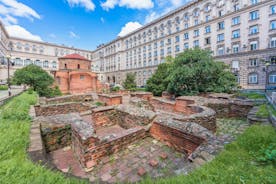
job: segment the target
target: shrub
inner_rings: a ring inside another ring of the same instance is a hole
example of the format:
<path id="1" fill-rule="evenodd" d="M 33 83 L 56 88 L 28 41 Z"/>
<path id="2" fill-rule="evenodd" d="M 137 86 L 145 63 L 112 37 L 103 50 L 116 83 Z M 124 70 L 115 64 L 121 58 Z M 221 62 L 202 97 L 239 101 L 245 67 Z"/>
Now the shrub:
<path id="1" fill-rule="evenodd" d="M 135 75 L 136 74 L 128 73 L 124 82 L 123 83 L 123 87 L 128 90 L 134 89 L 136 88 L 136 84 L 135 79 L 136 78 Z"/>
<path id="2" fill-rule="evenodd" d="M 8 90 L 8 86 L 6 85 L 0 85 L 0 90 Z"/>

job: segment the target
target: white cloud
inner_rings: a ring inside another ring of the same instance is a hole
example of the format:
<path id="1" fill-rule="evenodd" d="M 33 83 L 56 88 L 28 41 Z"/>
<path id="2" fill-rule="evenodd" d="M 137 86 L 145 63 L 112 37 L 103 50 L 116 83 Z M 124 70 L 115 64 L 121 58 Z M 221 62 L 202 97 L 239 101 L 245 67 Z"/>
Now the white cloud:
<path id="1" fill-rule="evenodd" d="M 137 22 L 128 22 L 121 30 L 121 32 L 117 35 L 121 37 L 127 35 L 127 34 L 132 32 L 140 28 L 141 27 L 143 26 L 139 23 Z"/>
<path id="2" fill-rule="evenodd" d="M 56 35 L 53 33 L 52 33 L 48 35 L 50 36 L 48 37 L 52 38 L 56 38 Z"/>
<path id="3" fill-rule="evenodd" d="M 9 35 L 15 37 L 26 39 L 37 41 L 42 41 L 41 37 L 37 35 L 35 35 L 31 33 L 24 28 L 18 25 L 9 25 L 5 27 Z"/>
<path id="4" fill-rule="evenodd" d="M 125 7 L 133 9 L 149 9 L 154 7 L 154 4 L 152 0 L 106 0 L 105 2 L 101 3 L 102 8 L 105 10 L 113 9 L 116 5 L 119 5 L 121 7 Z"/>
<path id="5" fill-rule="evenodd" d="M 155 10 L 150 12 L 145 18 L 145 23 L 147 23 L 151 22 L 156 19 L 166 14 L 180 6 L 185 4 L 186 3 L 190 1 L 191 0 L 155 0 L 157 7 Z"/>
<path id="6" fill-rule="evenodd" d="M 70 37 L 73 38 L 79 38 L 79 36 L 75 33 L 72 31 L 70 31 L 69 34 Z"/>
<path id="7" fill-rule="evenodd" d="M 32 21 L 33 21 L 34 18 L 39 19 L 41 19 L 41 16 L 34 10 L 28 6 L 15 0 L 0 0 L 0 17 L 2 21 L 3 21 L 5 25 L 15 24 L 17 23 L 17 19 L 14 17 L 23 17 L 27 18 Z"/>
<path id="8" fill-rule="evenodd" d="M 68 4 L 72 7 L 79 6 L 83 7 L 88 11 L 94 11 L 95 7 L 95 4 L 90 0 L 67 0 Z"/>

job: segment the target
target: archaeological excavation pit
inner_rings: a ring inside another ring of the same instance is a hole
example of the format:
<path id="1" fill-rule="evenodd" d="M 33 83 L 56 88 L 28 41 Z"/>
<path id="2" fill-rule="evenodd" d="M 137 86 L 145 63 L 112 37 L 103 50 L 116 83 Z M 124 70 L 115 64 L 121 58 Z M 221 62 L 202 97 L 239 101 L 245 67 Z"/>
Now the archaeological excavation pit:
<path id="1" fill-rule="evenodd" d="M 103 106 L 99 107 L 95 105 L 95 101 L 91 95 L 85 96 L 71 96 L 53 99 L 42 99 L 38 105 L 34 106 L 35 115 L 31 131 L 31 142 L 29 150 L 29 154 L 32 160 L 36 161 L 41 160 L 50 163 L 60 170 L 82 178 L 89 178 L 90 181 L 106 181 L 111 183 L 128 181 L 132 182 L 140 180 L 143 176 L 148 175 L 154 178 L 169 176 L 182 173 L 187 173 L 195 167 L 192 161 L 197 161 L 197 158 L 202 149 L 211 145 L 216 138 L 213 133 L 216 131 L 216 119 L 217 113 L 207 106 L 210 100 L 207 100 L 208 103 L 201 103 L 196 99 L 182 97 L 172 101 L 165 98 L 156 98 L 147 93 L 139 93 L 130 98 L 129 102 L 122 104 L 122 98 L 118 95 L 98 95 L 104 104 L 115 103 L 110 106 Z M 226 105 L 230 103 L 223 103 L 226 109 L 231 109 Z"/>

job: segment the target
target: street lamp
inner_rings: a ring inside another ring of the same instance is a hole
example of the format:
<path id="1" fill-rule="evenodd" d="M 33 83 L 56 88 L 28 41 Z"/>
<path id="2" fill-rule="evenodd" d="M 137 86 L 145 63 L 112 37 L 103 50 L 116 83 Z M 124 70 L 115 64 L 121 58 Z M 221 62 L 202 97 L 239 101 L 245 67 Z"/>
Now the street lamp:
<path id="1" fill-rule="evenodd" d="M 11 55 L 7 55 L 6 59 L 7 57 L 8 71 L 8 82 L 7 80 L 8 86 L 8 95 L 11 96 L 11 92 L 10 79 L 10 63 Z"/>

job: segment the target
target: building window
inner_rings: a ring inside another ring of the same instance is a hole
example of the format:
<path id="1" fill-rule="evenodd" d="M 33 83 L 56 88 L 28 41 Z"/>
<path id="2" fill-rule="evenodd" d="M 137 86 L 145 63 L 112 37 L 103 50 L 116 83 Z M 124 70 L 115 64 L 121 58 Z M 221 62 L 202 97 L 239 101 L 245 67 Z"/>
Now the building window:
<path id="1" fill-rule="evenodd" d="M 232 25 L 236 25 L 240 24 L 240 16 L 232 18 Z"/>
<path id="2" fill-rule="evenodd" d="M 180 47 L 181 46 L 177 45 L 175 47 L 175 52 L 179 52 L 180 51 Z"/>
<path id="3" fill-rule="evenodd" d="M 250 12 L 250 20 L 255 20 L 259 18 L 259 11 L 258 10 L 256 11 Z"/>
<path id="4" fill-rule="evenodd" d="M 223 10 L 219 10 L 221 11 L 218 11 L 218 16 L 221 17 L 224 15 L 224 11 Z"/>
<path id="5" fill-rule="evenodd" d="M 23 66 L 23 62 L 20 58 L 16 58 L 15 61 L 15 65 L 18 66 Z"/>
<path id="6" fill-rule="evenodd" d="M 239 30 L 234 30 L 232 33 L 232 38 L 235 38 L 233 39 L 238 38 L 240 37 L 240 30 L 238 29 Z"/>
<path id="7" fill-rule="evenodd" d="M 188 43 L 184 43 L 184 49 L 189 49 L 189 44 Z"/>
<path id="8" fill-rule="evenodd" d="M 180 41 L 180 37 L 178 36 L 175 37 L 175 42 L 179 43 L 178 42 Z"/>
<path id="9" fill-rule="evenodd" d="M 224 34 L 221 34 L 217 35 L 217 41 L 220 42 L 224 41 Z"/>
<path id="10" fill-rule="evenodd" d="M 168 47 L 167 49 L 167 53 L 170 54 L 171 54 L 171 47 Z"/>
<path id="11" fill-rule="evenodd" d="M 249 29 L 249 34 L 252 35 L 259 33 L 259 29 L 258 25 L 253 25 L 255 26 L 251 26 Z"/>
<path id="12" fill-rule="evenodd" d="M 194 36 L 197 37 L 199 36 L 199 30 L 194 30 Z"/>
<path id="13" fill-rule="evenodd" d="M 57 68 L 57 64 L 54 60 L 52 63 L 52 68 Z"/>
<path id="14" fill-rule="evenodd" d="M 272 56 L 271 58 L 270 56 L 270 63 L 274 65 L 276 64 L 276 56 Z"/>
<path id="15" fill-rule="evenodd" d="M 239 70 L 239 61 L 232 61 L 232 68 L 238 70 Z"/>
<path id="16" fill-rule="evenodd" d="M 250 75 L 249 73 L 248 79 L 248 83 L 251 84 L 257 84 L 258 82 L 258 75 L 255 73 L 251 73 Z"/>
<path id="17" fill-rule="evenodd" d="M 258 41 L 254 41 L 250 42 L 250 50 L 253 51 L 258 49 Z"/>
<path id="18" fill-rule="evenodd" d="M 194 43 L 194 47 L 199 47 L 199 40 L 196 40 L 192 43 Z"/>
<path id="19" fill-rule="evenodd" d="M 26 66 L 32 64 L 32 61 L 30 59 L 26 59 L 24 62 L 25 67 Z"/>
<path id="20" fill-rule="evenodd" d="M 220 55 L 224 55 L 224 47 L 219 47 L 217 51 L 217 54 Z"/>
<path id="21" fill-rule="evenodd" d="M 276 48 L 276 37 L 272 37 L 270 41 L 270 47 L 272 48 Z"/>
<path id="22" fill-rule="evenodd" d="M 271 10 L 271 14 L 276 14 L 276 5 L 272 5 L 270 9 Z"/>
<path id="23" fill-rule="evenodd" d="M 224 22 L 219 22 L 218 25 L 218 30 L 220 30 L 224 29 Z"/>
<path id="24" fill-rule="evenodd" d="M 258 2 L 258 0 L 251 0 L 251 5 L 257 4 Z"/>
<path id="25" fill-rule="evenodd" d="M 205 17 L 205 21 L 208 22 L 210 21 L 210 15 L 208 15 Z"/>
<path id="26" fill-rule="evenodd" d="M 184 38 L 185 40 L 189 39 L 189 34 L 187 33 L 184 34 Z"/>
<path id="27" fill-rule="evenodd" d="M 274 20 L 270 22 L 270 29 L 272 30 L 276 30 L 276 20 Z"/>
<path id="28" fill-rule="evenodd" d="M 80 80 L 84 80 L 85 78 L 85 76 L 84 75 L 80 75 Z"/>
<path id="29" fill-rule="evenodd" d="M 198 19 L 197 18 L 194 22 L 194 25 L 198 25 L 199 23 Z"/>
<path id="30" fill-rule="evenodd" d="M 211 38 L 209 37 L 207 38 L 205 38 L 205 45 L 207 45 L 211 44 Z"/>
<path id="31" fill-rule="evenodd" d="M 240 8 L 239 4 L 234 4 L 233 8 L 235 10 L 233 11 L 238 11 Z"/>
<path id="32" fill-rule="evenodd" d="M 46 68 L 50 67 L 49 66 L 48 61 L 44 61 L 43 63 L 43 67 Z"/>
<path id="33" fill-rule="evenodd" d="M 254 67 L 258 66 L 258 59 L 254 58 L 255 59 L 250 59 L 249 62 L 249 67 Z"/>
<path id="34" fill-rule="evenodd" d="M 164 41 L 162 41 L 164 40 L 160 41 L 160 46 L 163 47 L 164 45 Z"/>
<path id="35" fill-rule="evenodd" d="M 170 44 L 171 44 L 171 39 L 169 39 L 171 38 L 167 39 L 167 43 Z"/>
<path id="36" fill-rule="evenodd" d="M 233 53 L 237 53 L 241 50 L 239 48 L 241 47 L 238 45 L 234 45 L 232 46 L 233 52 Z"/>
<path id="37" fill-rule="evenodd" d="M 269 83 L 271 84 L 275 84 L 276 82 L 276 72 L 271 72 L 269 75 Z"/>
<path id="38" fill-rule="evenodd" d="M 184 24 L 184 29 L 187 29 L 189 26 L 189 24 L 187 23 Z"/>
<path id="39" fill-rule="evenodd" d="M 205 29 L 205 33 L 210 33 L 211 31 L 211 27 L 210 26 L 206 26 Z"/>

